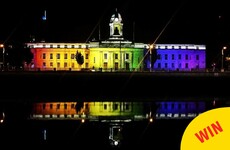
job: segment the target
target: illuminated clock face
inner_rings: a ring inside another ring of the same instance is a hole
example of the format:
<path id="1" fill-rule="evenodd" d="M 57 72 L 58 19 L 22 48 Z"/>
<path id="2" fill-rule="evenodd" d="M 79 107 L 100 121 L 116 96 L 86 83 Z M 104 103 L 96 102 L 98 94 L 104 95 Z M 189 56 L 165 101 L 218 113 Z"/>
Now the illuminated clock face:
<path id="1" fill-rule="evenodd" d="M 118 18 L 115 18 L 116 23 L 118 20 Z"/>

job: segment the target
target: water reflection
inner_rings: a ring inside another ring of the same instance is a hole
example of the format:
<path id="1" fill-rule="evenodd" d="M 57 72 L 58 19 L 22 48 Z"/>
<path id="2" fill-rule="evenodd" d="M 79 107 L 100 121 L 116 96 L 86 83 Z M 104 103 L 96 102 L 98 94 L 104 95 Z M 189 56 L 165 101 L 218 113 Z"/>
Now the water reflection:
<path id="1" fill-rule="evenodd" d="M 25 103 L 1 103 L 1 112 L 4 112 L 4 122 L 0 126 L 0 136 L 3 144 L 9 142 L 16 143 L 23 148 L 27 147 L 31 144 L 36 145 L 37 148 L 47 146 L 52 146 L 54 149 L 64 145 L 67 148 L 77 147 L 90 148 L 103 148 L 110 149 L 117 148 L 121 149 L 130 148 L 138 148 L 161 147 L 161 149 L 172 149 L 179 150 L 181 137 L 186 127 L 193 118 L 205 111 L 218 107 L 229 106 L 229 101 L 179 101 L 164 101 L 158 100 L 160 101 L 148 102 L 120 102 L 113 101 L 91 102 L 74 101 L 62 102 L 47 102 Z M 6 145 L 10 148 L 11 145 Z"/>
<path id="2" fill-rule="evenodd" d="M 156 118 L 159 119 L 180 119 L 191 118 L 195 117 L 206 110 L 206 103 L 202 101 L 186 102 L 188 101 L 168 101 L 164 102 L 160 101 L 156 102 L 108 102 L 105 101 L 101 102 L 44 102 L 34 103 L 30 117 L 33 119 L 77 119 L 86 119 L 90 121 L 113 122 L 120 121 L 118 122 L 140 121 L 146 119 Z"/>

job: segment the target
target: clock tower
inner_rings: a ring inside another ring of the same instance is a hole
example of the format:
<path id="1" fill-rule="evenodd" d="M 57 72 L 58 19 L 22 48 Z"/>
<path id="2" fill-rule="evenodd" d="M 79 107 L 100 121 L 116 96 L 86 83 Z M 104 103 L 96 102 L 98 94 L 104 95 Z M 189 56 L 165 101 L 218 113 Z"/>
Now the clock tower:
<path id="1" fill-rule="evenodd" d="M 109 23 L 110 29 L 110 38 L 108 39 L 115 40 L 123 40 L 123 23 L 120 13 L 117 12 L 117 8 L 115 12 L 112 16 L 110 20 L 110 25 Z"/>

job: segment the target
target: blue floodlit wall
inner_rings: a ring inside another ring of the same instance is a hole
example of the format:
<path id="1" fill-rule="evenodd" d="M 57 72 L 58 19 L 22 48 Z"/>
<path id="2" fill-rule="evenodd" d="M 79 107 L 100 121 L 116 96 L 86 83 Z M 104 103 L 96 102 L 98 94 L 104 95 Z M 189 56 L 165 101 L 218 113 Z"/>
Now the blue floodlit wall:
<path id="1" fill-rule="evenodd" d="M 156 59 L 153 65 L 153 70 L 158 71 L 198 71 L 205 70 L 206 66 L 206 48 L 204 45 L 178 44 L 157 44 L 153 50 L 152 49 L 152 53 L 155 53 L 156 57 Z M 147 60 L 147 67 L 149 70 L 150 66 L 150 55 Z M 154 57 L 151 58 L 154 59 Z"/>

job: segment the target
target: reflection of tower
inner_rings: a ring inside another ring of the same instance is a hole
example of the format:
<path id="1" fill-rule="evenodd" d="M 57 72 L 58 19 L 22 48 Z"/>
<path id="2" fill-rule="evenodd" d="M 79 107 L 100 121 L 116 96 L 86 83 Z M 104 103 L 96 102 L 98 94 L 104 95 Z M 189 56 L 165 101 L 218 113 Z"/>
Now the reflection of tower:
<path id="1" fill-rule="evenodd" d="M 109 132 L 109 136 L 110 144 L 113 146 L 120 146 L 122 139 L 123 141 L 122 130 L 122 124 L 110 124 Z"/>

